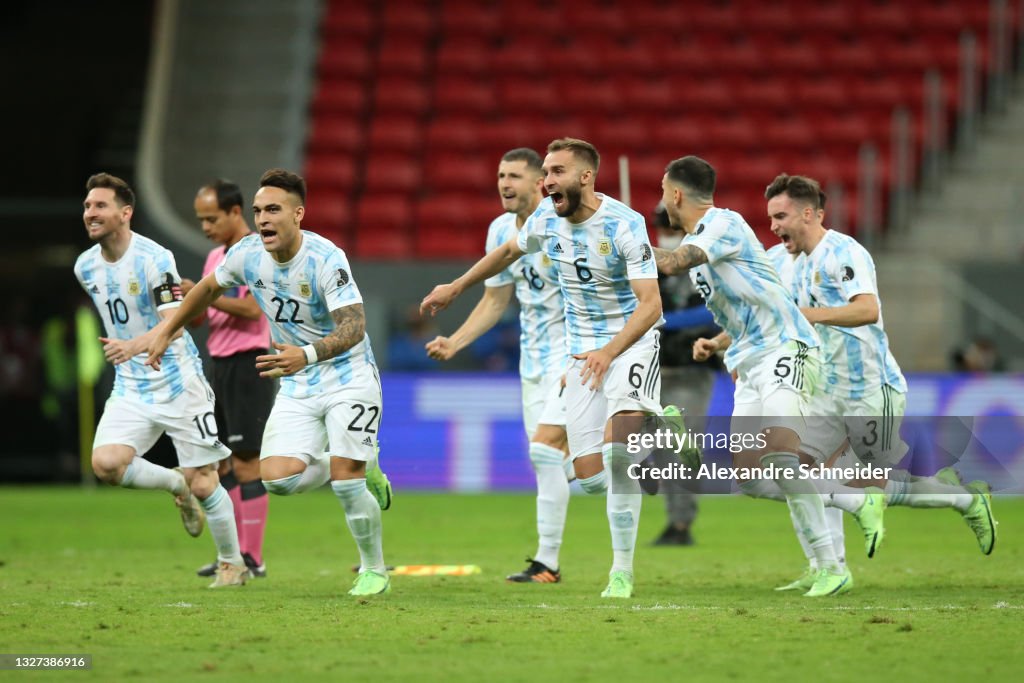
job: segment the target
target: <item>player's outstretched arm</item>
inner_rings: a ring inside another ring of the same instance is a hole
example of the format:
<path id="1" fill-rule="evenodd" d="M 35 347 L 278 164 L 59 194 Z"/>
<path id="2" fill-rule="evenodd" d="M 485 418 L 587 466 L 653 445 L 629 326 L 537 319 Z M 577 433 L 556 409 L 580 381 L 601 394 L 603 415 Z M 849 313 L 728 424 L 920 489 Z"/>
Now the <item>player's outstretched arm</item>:
<path id="1" fill-rule="evenodd" d="M 214 300 L 210 305 L 215 309 L 227 313 L 231 315 L 249 320 L 257 320 L 263 315 L 262 311 L 251 293 L 247 293 L 246 296 L 238 298 L 233 297 L 221 296 Z"/>
<path id="2" fill-rule="evenodd" d="M 468 271 L 451 283 L 436 286 L 430 294 L 421 301 L 420 311 L 421 315 L 429 312 L 431 316 L 444 309 L 467 288 L 499 273 L 513 263 L 525 253 L 518 247 L 517 238 L 513 238 L 487 254 L 481 259 Z"/>
<path id="3" fill-rule="evenodd" d="M 497 324 L 511 299 L 514 291 L 514 285 L 509 284 L 496 287 L 485 287 L 483 296 L 462 325 L 449 337 L 439 336 L 425 345 L 429 357 L 444 361 L 449 360 L 459 352 Z"/>
<path id="4" fill-rule="evenodd" d="M 183 328 L 186 324 L 209 306 L 211 302 L 222 294 L 224 290 L 217 282 L 215 275 L 211 273 L 198 282 L 189 292 L 178 307 L 174 308 L 164 320 L 143 336 L 149 336 L 145 350 L 148 355 L 146 365 L 159 369 L 162 356 L 173 339 L 180 335 Z"/>
<path id="5" fill-rule="evenodd" d="M 574 355 L 576 359 L 585 360 L 581 373 L 583 385 L 591 381 L 591 388 L 597 390 L 612 361 L 644 335 L 660 319 L 662 312 L 662 304 L 657 279 L 646 279 L 630 280 L 631 287 L 638 300 L 638 305 L 623 327 L 606 346 L 597 350 Z"/>
<path id="6" fill-rule="evenodd" d="M 656 263 L 659 271 L 667 275 L 674 275 L 695 266 L 707 263 L 708 259 L 703 249 L 694 245 L 684 244 L 673 250 L 655 247 L 654 250 Z"/>
<path id="7" fill-rule="evenodd" d="M 802 312 L 810 323 L 844 327 L 857 327 L 874 323 L 878 321 L 879 315 L 878 299 L 872 294 L 865 294 L 855 295 L 847 305 L 835 307 L 814 307 L 800 308 Z"/>

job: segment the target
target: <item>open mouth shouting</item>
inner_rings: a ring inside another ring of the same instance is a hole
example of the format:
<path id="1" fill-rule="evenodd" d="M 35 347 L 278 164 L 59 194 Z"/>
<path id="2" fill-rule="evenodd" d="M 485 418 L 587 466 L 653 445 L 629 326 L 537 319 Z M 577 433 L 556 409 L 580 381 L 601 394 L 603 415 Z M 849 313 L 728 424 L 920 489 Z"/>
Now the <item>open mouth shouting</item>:
<path id="1" fill-rule="evenodd" d="M 266 245 L 274 242 L 277 236 L 277 231 L 272 229 L 266 228 L 261 228 L 259 232 L 263 244 Z"/>

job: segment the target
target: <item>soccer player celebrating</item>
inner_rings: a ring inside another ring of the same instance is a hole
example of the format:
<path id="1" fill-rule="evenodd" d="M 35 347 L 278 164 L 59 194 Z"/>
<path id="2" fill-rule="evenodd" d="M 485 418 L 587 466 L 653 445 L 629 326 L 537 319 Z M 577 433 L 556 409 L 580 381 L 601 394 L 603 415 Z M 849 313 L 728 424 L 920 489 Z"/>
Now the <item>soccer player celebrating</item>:
<path id="1" fill-rule="evenodd" d="M 771 468 L 778 475 L 773 479 L 751 479 L 740 482 L 740 489 L 752 496 L 778 497 L 780 492 L 804 529 L 820 568 L 806 596 L 815 597 L 843 592 L 851 577 L 839 564 L 824 512 L 823 500 L 811 481 L 798 476 L 800 440 L 805 434 L 804 405 L 813 390 L 820 363 L 818 336 L 794 304 L 749 226 L 738 213 L 714 207 L 715 171 L 706 161 L 692 155 L 671 162 L 662 181 L 663 199 L 673 226 L 686 232 L 682 245 L 673 251 L 656 249 L 658 269 L 670 275 L 690 268 L 691 279 L 703 295 L 723 333 L 712 340 L 698 340 L 693 349 L 698 361 L 728 345 L 724 364 L 737 376 L 732 432 L 764 434 L 765 449 L 740 455 L 740 466 Z M 869 557 L 882 539 L 882 493 L 870 491 L 856 515 L 864 531 Z"/>
<path id="2" fill-rule="evenodd" d="M 544 187 L 552 201 L 543 201 L 516 236 L 495 249 L 454 282 L 436 287 L 421 303 L 421 312 L 437 313 L 470 286 L 502 272 L 527 253 L 541 253 L 556 264 L 565 307 L 567 347 L 572 357 L 566 375 L 566 424 L 569 449 L 580 486 L 590 494 L 607 494 L 607 512 L 612 539 L 613 563 L 603 597 L 628 598 L 634 593 L 633 561 L 642 495 L 619 484 L 630 461 L 619 430 L 613 430 L 613 417 L 630 422 L 646 414 L 659 414 L 660 381 L 656 324 L 661 323 L 661 303 L 654 260 L 643 216 L 612 198 L 595 192 L 594 184 L 599 168 L 599 155 L 593 145 L 579 139 L 565 138 L 550 142 L 543 165 Z M 610 469 L 616 486 L 609 488 L 606 469 Z"/>
<path id="3" fill-rule="evenodd" d="M 259 463 L 260 443 L 267 418 L 273 405 L 276 386 L 260 378 L 254 368 L 256 356 L 267 354 L 270 339 L 268 322 L 251 294 L 245 286 L 231 289 L 212 303 L 203 316 L 210 326 L 207 344 L 212 363 L 212 382 L 216 400 L 216 421 L 221 439 L 231 450 L 231 458 L 223 461 L 219 472 L 222 483 L 232 499 L 243 559 L 253 576 L 264 577 L 266 573 L 262 552 L 268 509 L 267 492 L 260 478 Z M 200 188 L 194 201 L 196 215 L 206 236 L 219 245 L 210 251 L 203 269 L 203 276 L 209 275 L 224 260 L 227 250 L 252 233 L 244 218 L 241 189 L 234 183 L 218 179 Z M 201 576 L 211 575 L 217 567 L 215 563 L 200 568 L 197 573 Z M 182 292 L 186 296 L 195 283 L 185 278 L 182 283 Z"/>
<path id="4" fill-rule="evenodd" d="M 269 320 L 276 354 L 257 356 L 256 367 L 262 376 L 283 378 L 262 441 L 260 470 L 264 485 L 272 494 L 289 495 L 330 483 L 340 502 L 361 557 L 360 570 L 349 593 L 356 596 L 389 592 L 391 583 L 382 555 L 381 509 L 390 506 L 391 488 L 375 461 L 382 402 L 379 378 L 365 324 L 362 299 L 343 251 L 326 239 L 300 228 L 307 188 L 302 177 L 282 169 L 272 169 L 263 174 L 253 205 L 257 234 L 245 237 L 232 247 L 216 270 L 196 284 L 175 314 L 151 336 L 147 364 L 158 367 L 172 335 L 230 288 L 246 285 Z"/>
<path id="5" fill-rule="evenodd" d="M 873 260 L 868 252 L 854 238 L 823 227 L 820 185 L 811 178 L 781 174 L 766 188 L 767 209 L 774 231 L 789 254 L 796 256 L 792 289 L 805 317 L 817 327 L 825 355 L 827 374 L 824 390 L 812 399 L 812 414 L 826 418 L 803 445 L 808 451 L 830 452 L 848 438 L 851 447 L 844 459 L 849 466 L 860 462 L 894 467 L 909 449 L 899 437 L 899 427 L 906 405 L 907 384 L 890 350 L 884 329 Z M 997 536 L 987 484 L 980 481 L 961 487 L 955 472 L 946 470 L 935 477 L 914 477 L 901 470 L 885 482 L 886 504 L 916 507 L 953 507 L 959 511 L 976 536 L 983 554 L 991 554 Z M 852 512 L 860 504 L 863 495 L 859 490 L 824 482 L 837 506 Z"/>
<path id="6" fill-rule="evenodd" d="M 520 365 L 524 424 L 529 440 L 529 455 L 537 480 L 536 517 L 539 541 L 536 553 L 525 570 L 506 577 L 511 582 L 555 583 L 560 581 L 559 556 L 570 493 L 564 466 L 567 444 L 562 380 L 567 364 L 565 341 L 564 305 L 560 288 L 556 263 L 544 253 L 525 255 L 499 274 L 486 280 L 483 296 L 465 322 L 449 337 L 439 336 L 426 345 L 429 356 L 438 360 L 448 360 L 498 323 L 514 292 L 520 306 Z M 531 148 L 516 148 L 503 155 L 498 168 L 498 189 L 505 212 L 490 224 L 485 249 L 489 252 L 517 237 L 524 224 L 542 201 L 542 158 Z"/>
<path id="7" fill-rule="evenodd" d="M 105 358 L 116 365 L 116 379 L 97 429 L 92 456 L 93 471 L 101 481 L 129 488 L 166 490 L 175 496 L 187 533 L 197 537 L 202 531 L 204 509 L 219 561 L 211 588 L 245 584 L 248 573 L 240 552 L 232 501 L 218 479 L 216 464 L 230 453 L 218 439 L 212 393 L 204 377 L 197 348 L 187 332 L 165 337 L 166 371 L 160 373 L 144 365 L 145 335 L 180 307 L 182 296 L 173 254 L 152 240 L 133 232 L 130 225 L 135 203 L 134 192 L 123 179 L 101 172 L 87 179 L 83 218 L 88 235 L 96 244 L 78 257 L 74 268 L 75 276 L 96 305 L 108 334 L 103 338 Z M 149 462 L 143 457 L 164 431 L 172 439 L 181 468 L 171 470 Z"/>

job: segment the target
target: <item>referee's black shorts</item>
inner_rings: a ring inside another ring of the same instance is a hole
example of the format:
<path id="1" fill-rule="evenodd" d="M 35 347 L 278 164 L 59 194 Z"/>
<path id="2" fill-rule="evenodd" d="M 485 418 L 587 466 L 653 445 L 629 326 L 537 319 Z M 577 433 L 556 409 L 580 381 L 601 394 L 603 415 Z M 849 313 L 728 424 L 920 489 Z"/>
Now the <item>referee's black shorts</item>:
<path id="1" fill-rule="evenodd" d="M 255 365 L 257 356 L 269 354 L 266 349 L 240 352 L 226 357 L 212 357 L 212 387 L 216 397 L 215 412 L 219 433 L 219 440 L 233 452 L 254 452 L 259 453 L 266 421 L 272 408 L 278 387 L 278 381 L 260 377 Z"/>

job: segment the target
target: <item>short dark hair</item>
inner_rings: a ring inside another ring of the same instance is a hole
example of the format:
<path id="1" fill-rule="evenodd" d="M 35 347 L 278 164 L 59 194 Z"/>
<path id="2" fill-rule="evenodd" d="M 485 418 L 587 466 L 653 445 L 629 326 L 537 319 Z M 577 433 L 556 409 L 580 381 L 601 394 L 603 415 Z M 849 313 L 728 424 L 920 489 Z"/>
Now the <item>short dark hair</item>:
<path id="1" fill-rule="evenodd" d="M 710 163 L 696 156 L 690 155 L 671 161 L 665 169 L 669 180 L 684 187 L 694 198 L 704 201 L 711 201 L 716 187 L 716 172 Z"/>
<path id="2" fill-rule="evenodd" d="M 599 171 L 600 156 L 596 148 L 590 143 L 580 139 L 566 137 L 554 140 L 547 146 L 547 152 L 550 153 L 565 150 L 571 151 L 575 157 L 591 167 L 595 174 Z"/>
<path id="3" fill-rule="evenodd" d="M 135 195 L 133 191 L 126 181 L 118 177 L 105 172 L 101 172 L 90 176 L 86 184 L 86 188 L 87 192 L 97 188 L 111 189 L 114 193 L 116 201 L 120 207 L 127 206 L 135 207 Z"/>
<path id="4" fill-rule="evenodd" d="M 218 179 L 202 186 L 199 191 L 200 193 L 208 190 L 212 191 L 216 194 L 218 207 L 221 211 L 228 212 L 234 207 L 244 208 L 244 201 L 240 187 L 235 183 L 229 180 L 222 179 Z"/>
<path id="5" fill-rule="evenodd" d="M 809 177 L 782 173 L 777 176 L 767 187 L 765 191 L 765 199 L 769 200 L 782 194 L 787 194 L 792 200 L 808 204 L 815 210 L 824 209 L 825 195 L 817 181 Z"/>
<path id="6" fill-rule="evenodd" d="M 502 156 L 501 161 L 509 162 L 524 161 L 527 167 L 538 174 L 542 173 L 543 162 L 539 154 L 531 148 L 523 147 L 519 147 L 508 151 Z"/>
<path id="7" fill-rule="evenodd" d="M 300 199 L 300 204 L 304 204 L 306 197 L 306 183 L 302 176 L 280 168 L 273 168 L 265 172 L 261 177 L 259 183 L 259 187 L 274 187 L 285 190 L 286 192 L 297 195 Z"/>

